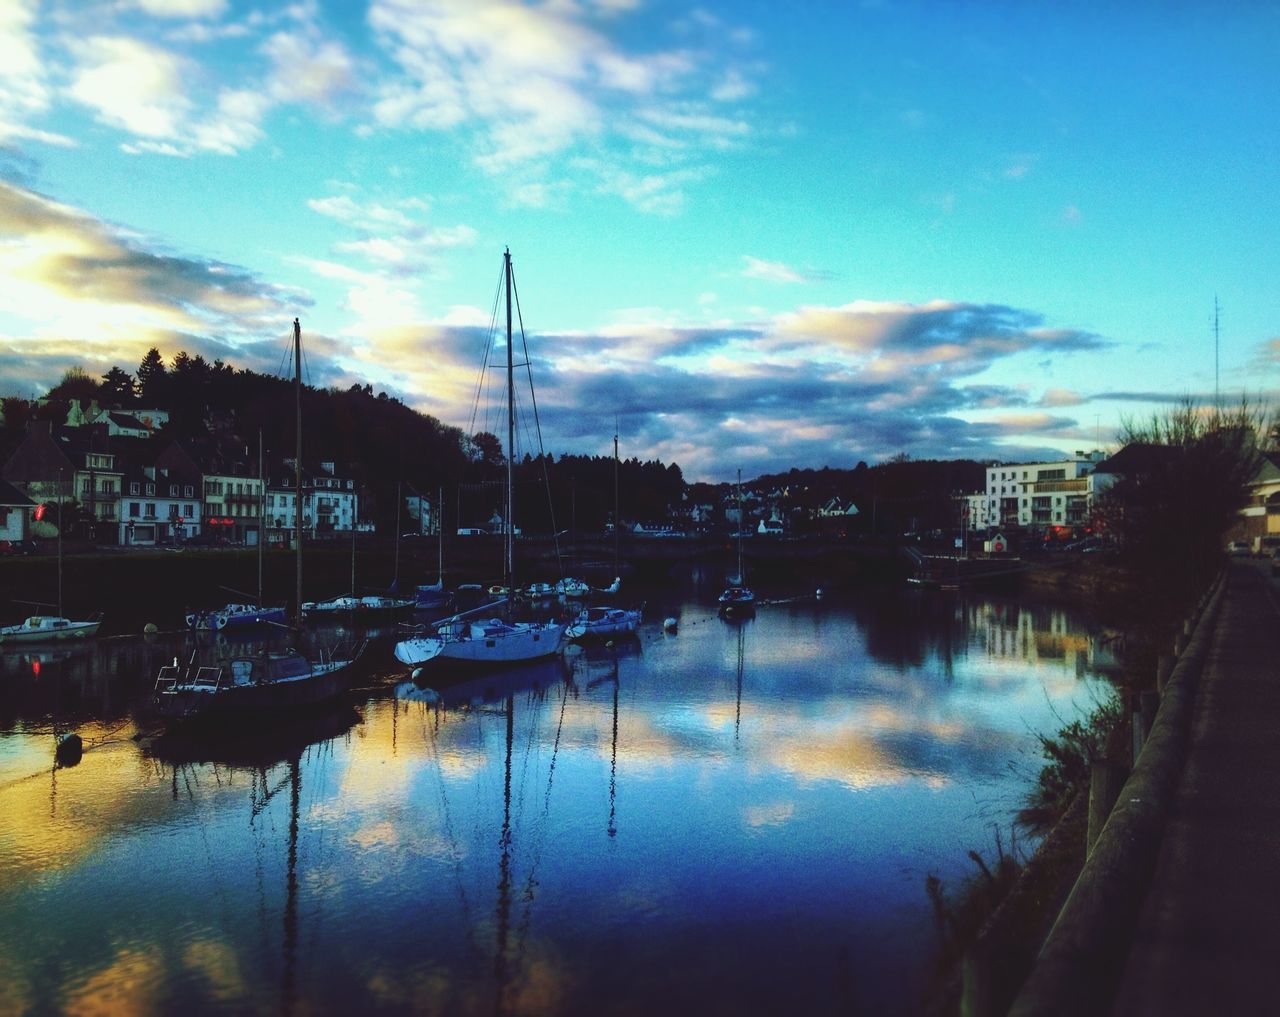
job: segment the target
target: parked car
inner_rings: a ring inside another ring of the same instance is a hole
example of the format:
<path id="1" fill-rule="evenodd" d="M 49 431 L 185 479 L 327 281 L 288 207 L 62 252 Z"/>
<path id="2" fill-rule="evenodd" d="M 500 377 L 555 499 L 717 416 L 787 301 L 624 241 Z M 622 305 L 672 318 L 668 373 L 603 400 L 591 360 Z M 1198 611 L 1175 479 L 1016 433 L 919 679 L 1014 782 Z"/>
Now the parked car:
<path id="1" fill-rule="evenodd" d="M 1227 549 L 1228 554 L 1234 556 L 1248 556 L 1251 552 L 1249 541 L 1239 540 L 1234 540 L 1229 543 Z"/>
<path id="2" fill-rule="evenodd" d="M 0 540 L 0 554 L 13 555 L 24 555 L 38 552 L 39 548 L 37 544 L 34 540 L 26 539 L 12 541 L 6 540 Z"/>

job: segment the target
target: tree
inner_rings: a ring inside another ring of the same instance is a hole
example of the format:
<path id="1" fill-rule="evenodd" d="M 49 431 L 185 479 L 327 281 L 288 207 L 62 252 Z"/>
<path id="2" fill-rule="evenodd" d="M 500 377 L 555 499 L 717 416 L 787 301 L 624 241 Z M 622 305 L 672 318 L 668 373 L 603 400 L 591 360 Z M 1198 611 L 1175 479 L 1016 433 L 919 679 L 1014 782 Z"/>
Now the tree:
<path id="1" fill-rule="evenodd" d="M 485 466 L 501 466 L 505 459 L 501 442 L 492 432 L 479 432 L 471 437 L 472 451 L 471 459 Z"/>
<path id="2" fill-rule="evenodd" d="M 145 355 L 136 372 L 138 390 L 142 400 L 149 405 L 156 406 L 167 397 L 167 370 L 160 352 L 156 347 L 152 347 Z"/>
<path id="3" fill-rule="evenodd" d="M 1219 566 L 1224 537 L 1249 499 L 1249 486 L 1261 463 L 1261 440 L 1268 430 L 1260 413 L 1243 401 L 1235 410 L 1201 409 L 1189 401 L 1142 424 L 1124 421 L 1120 438 L 1125 447 L 1111 459 L 1119 480 L 1098 499 L 1095 521 L 1120 542 L 1137 565 L 1170 580 L 1197 584 Z"/>
<path id="4" fill-rule="evenodd" d="M 47 394 L 48 398 L 63 400 L 80 399 L 85 400 L 96 399 L 100 397 L 101 389 L 100 385 L 80 367 L 72 367 L 66 370 L 61 380 Z"/>
<path id="5" fill-rule="evenodd" d="M 102 378 L 101 395 L 108 404 L 124 406 L 132 405 L 136 397 L 137 387 L 133 376 L 114 365 Z"/>

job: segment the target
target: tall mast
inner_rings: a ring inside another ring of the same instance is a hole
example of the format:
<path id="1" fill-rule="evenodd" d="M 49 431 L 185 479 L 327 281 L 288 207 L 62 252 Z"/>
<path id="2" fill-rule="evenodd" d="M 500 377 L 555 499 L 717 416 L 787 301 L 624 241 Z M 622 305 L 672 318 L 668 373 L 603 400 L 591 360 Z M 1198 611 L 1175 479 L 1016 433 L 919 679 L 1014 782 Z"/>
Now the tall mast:
<path id="1" fill-rule="evenodd" d="M 1215 349 L 1215 409 L 1221 409 L 1219 381 L 1219 352 L 1220 348 L 1219 325 L 1219 305 L 1217 297 L 1215 293 L 1214 302 L 1214 327 Z"/>
<path id="2" fill-rule="evenodd" d="M 399 548 L 400 538 L 402 493 L 403 481 L 401 477 L 397 483 L 396 508 L 396 524 L 394 542 L 394 557 L 392 589 L 398 593 Z"/>
<path id="3" fill-rule="evenodd" d="M 259 427 L 259 448 L 258 477 L 259 481 L 258 516 L 258 549 L 257 562 L 258 600 L 257 605 L 260 609 L 263 604 L 263 577 L 265 526 L 265 488 L 263 454 L 263 442 L 262 429 Z"/>
<path id="4" fill-rule="evenodd" d="M 58 598 L 57 613 L 58 617 L 63 617 L 63 561 L 62 552 L 65 485 L 63 469 L 59 469 L 59 495 L 57 557 L 57 594 Z"/>
<path id="5" fill-rule="evenodd" d="M 508 428 L 507 459 L 506 535 L 507 539 L 506 556 L 506 573 L 509 603 L 514 596 L 514 532 L 513 507 L 514 476 L 513 471 L 514 449 L 514 374 L 512 308 L 512 269 L 509 248 L 504 250 L 504 269 L 506 304 L 507 374 Z"/>
<path id="6" fill-rule="evenodd" d="M 614 448 L 614 520 L 614 563 L 615 579 L 619 574 L 618 570 L 620 561 L 619 544 L 620 540 L 619 495 L 619 468 L 618 437 L 615 423 Z"/>
<path id="7" fill-rule="evenodd" d="M 737 472 L 738 500 L 739 515 L 738 534 L 738 583 L 745 586 L 745 578 L 743 570 L 742 546 L 744 521 L 741 481 L 741 469 L 739 468 Z"/>
<path id="8" fill-rule="evenodd" d="M 302 473 L 302 419 L 300 325 L 299 319 L 295 318 L 294 325 L 295 396 L 295 525 L 296 619 L 301 622 L 302 584 L 302 529 L 303 517 L 302 498 L 303 494 Z"/>

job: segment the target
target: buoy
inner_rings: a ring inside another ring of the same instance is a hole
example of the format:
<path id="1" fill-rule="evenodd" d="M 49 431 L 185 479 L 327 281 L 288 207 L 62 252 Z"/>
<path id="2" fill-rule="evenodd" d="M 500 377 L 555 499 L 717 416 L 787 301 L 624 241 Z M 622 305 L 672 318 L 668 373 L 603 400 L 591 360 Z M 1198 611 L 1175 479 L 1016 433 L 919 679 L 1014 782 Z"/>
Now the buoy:
<path id="1" fill-rule="evenodd" d="M 823 595 L 823 589 L 819 587 L 815 592 L 815 599 L 822 599 Z"/>
<path id="2" fill-rule="evenodd" d="M 417 667 L 412 670 L 411 675 L 411 679 L 416 682 L 420 677 L 422 673 L 422 667 Z"/>
<path id="3" fill-rule="evenodd" d="M 158 626 L 154 623 L 145 623 L 143 630 L 144 634 L 153 635 L 159 632 Z"/>
<path id="4" fill-rule="evenodd" d="M 663 625 L 664 631 L 674 634 L 678 629 L 678 620 L 673 617 L 669 617 L 664 620 Z"/>
<path id="5" fill-rule="evenodd" d="M 82 740 L 78 734 L 71 732 L 58 737 L 55 753 L 55 759 L 62 767 L 69 767 L 78 764 L 82 758 L 83 748 Z"/>

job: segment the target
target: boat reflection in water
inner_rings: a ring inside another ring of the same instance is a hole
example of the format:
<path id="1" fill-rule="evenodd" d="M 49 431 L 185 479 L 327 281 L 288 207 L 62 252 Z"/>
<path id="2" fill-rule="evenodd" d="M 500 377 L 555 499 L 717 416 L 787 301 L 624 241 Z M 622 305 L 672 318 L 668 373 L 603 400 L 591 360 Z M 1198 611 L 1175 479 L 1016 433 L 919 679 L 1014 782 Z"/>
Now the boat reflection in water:
<path id="1" fill-rule="evenodd" d="M 286 633 L 230 641 L 170 633 L 0 660 L 0 1011 L 403 1012 L 489 1014 L 910 1012 L 935 933 L 924 881 L 931 873 L 953 886 L 973 871 L 966 850 L 982 849 L 1023 803 L 1039 767 L 1039 740 L 1093 708 L 1114 640 L 1067 613 L 979 596 L 913 592 L 761 606 L 754 619 L 721 623 L 707 590 L 646 590 L 659 617 L 680 616 L 678 636 L 643 627 L 640 640 L 566 650 L 564 656 L 438 686 L 402 681 L 386 633 L 368 650 L 369 672 L 338 710 L 248 731 L 134 741 L 134 707 L 150 695 L 155 666 L 200 644 L 228 654 L 288 646 Z M 52 771 L 51 718 L 81 718 L 86 751 L 78 767 Z"/>
<path id="2" fill-rule="evenodd" d="M 216 731 L 206 728 L 183 728 L 160 735 L 143 749 L 148 756 L 171 767 L 173 802 L 181 803 L 180 784 L 194 804 L 192 785 L 207 766 L 219 784 L 234 782 L 237 771 L 246 772 L 249 778 L 249 833 L 256 838 L 279 833 L 271 810 L 276 799 L 287 790 L 287 819 L 284 848 L 284 895 L 280 916 L 279 1012 L 290 1016 L 298 1006 L 300 855 L 302 820 L 303 760 L 331 753 L 332 742 L 351 731 L 361 720 L 359 712 L 349 705 L 342 704 L 273 725 Z M 266 914 L 270 891 L 259 882 L 259 914 Z M 321 915 L 316 910 L 312 916 L 318 922 Z M 259 859 L 259 880 L 263 862 Z"/>

